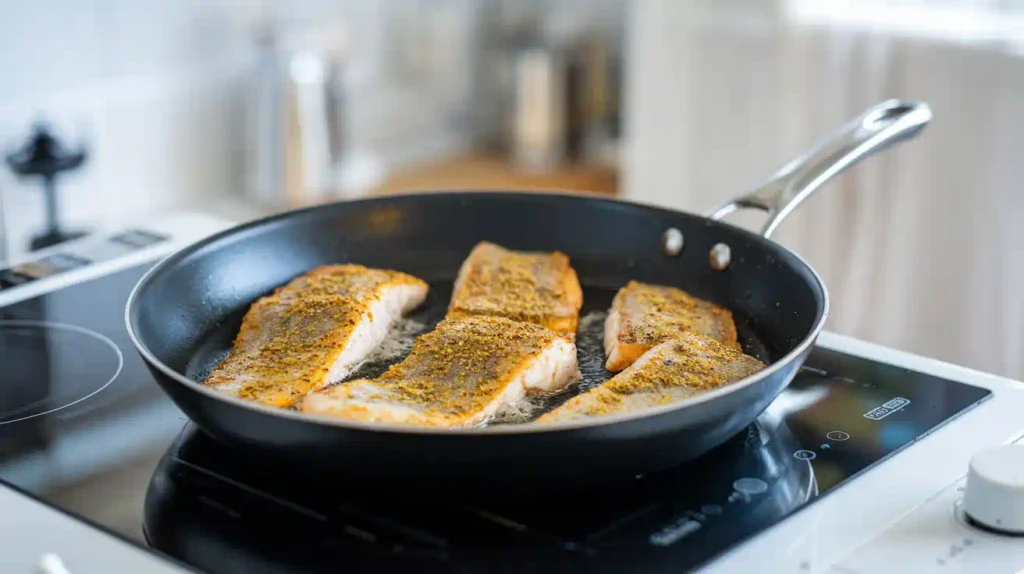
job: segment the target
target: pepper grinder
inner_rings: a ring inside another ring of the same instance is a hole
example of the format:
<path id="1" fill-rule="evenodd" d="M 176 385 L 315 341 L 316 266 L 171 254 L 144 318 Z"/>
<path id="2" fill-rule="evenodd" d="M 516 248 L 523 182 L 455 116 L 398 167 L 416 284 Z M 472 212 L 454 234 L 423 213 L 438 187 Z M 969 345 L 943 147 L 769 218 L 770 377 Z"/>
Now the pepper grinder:
<path id="1" fill-rule="evenodd" d="M 84 148 L 68 149 L 56 139 L 47 125 L 43 123 L 36 123 L 33 128 L 33 133 L 28 142 L 20 149 L 6 156 L 6 160 L 8 165 L 15 174 L 22 177 L 38 176 L 42 178 L 46 210 L 46 229 L 31 240 L 30 249 L 34 251 L 83 236 L 85 232 L 69 232 L 61 230 L 58 219 L 58 200 L 56 186 L 56 179 L 59 174 L 79 168 L 85 161 L 87 154 Z"/>

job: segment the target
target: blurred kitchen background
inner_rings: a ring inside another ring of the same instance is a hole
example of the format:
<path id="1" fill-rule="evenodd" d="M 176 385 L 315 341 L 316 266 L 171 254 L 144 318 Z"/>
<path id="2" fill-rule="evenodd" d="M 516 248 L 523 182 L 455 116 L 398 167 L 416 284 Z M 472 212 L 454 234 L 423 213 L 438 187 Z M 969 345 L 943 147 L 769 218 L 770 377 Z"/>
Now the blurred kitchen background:
<path id="1" fill-rule="evenodd" d="M 750 187 L 819 138 L 872 103 L 892 97 L 926 100 L 936 116 L 923 138 L 858 167 L 835 182 L 784 225 L 778 239 L 805 256 L 822 274 L 832 294 L 831 330 L 1017 378 L 1024 378 L 1024 190 L 1024 163 L 1015 156 L 1024 148 L 1024 2 L 1012 0 L 713 0 L 678 2 L 671 0 L 253 0 L 6 0 L 0 3 L 0 184 L 6 257 L 17 261 L 37 246 L 179 209 L 198 209 L 241 220 L 317 202 L 420 189 L 558 189 L 599 194 L 701 212 Z M 46 185 L 57 198 L 47 218 Z"/>

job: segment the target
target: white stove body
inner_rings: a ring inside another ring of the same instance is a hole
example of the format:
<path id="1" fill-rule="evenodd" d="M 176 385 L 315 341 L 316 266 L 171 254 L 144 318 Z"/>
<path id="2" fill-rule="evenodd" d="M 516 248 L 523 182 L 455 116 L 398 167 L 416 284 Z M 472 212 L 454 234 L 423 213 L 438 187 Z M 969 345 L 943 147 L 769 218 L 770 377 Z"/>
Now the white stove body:
<path id="1" fill-rule="evenodd" d="M 860 573 L 894 572 L 922 574 L 930 572 L 959 573 L 1020 572 L 1024 567 L 1024 538 L 991 534 L 965 524 L 956 514 L 970 457 L 987 447 L 1018 442 L 1024 433 L 1024 384 L 1018 382 L 825 332 L 819 339 L 820 346 L 993 390 L 993 396 L 909 447 L 871 468 L 784 521 L 725 554 L 706 568 L 706 572 L 797 572 Z"/>
<path id="2" fill-rule="evenodd" d="M 783 572 L 825 572 L 849 574 L 859 572 L 1018 572 L 1024 570 L 1024 539 L 986 533 L 964 523 L 957 511 L 969 458 L 979 450 L 1020 440 L 1024 432 L 1024 384 L 829 333 L 822 333 L 819 346 L 990 389 L 994 395 L 955 420 L 845 484 L 784 521 L 736 547 L 705 567 L 704 571 L 715 573 Z M 88 525 L 5 486 L 0 486 L 0 571 L 48 573 L 109 571 L 170 572 L 185 571 L 175 564 Z M 147 229 L 167 234 L 171 240 L 122 257 L 0 292 L 0 307 L 165 256 L 197 240 L 229 227 L 228 223 L 200 214 L 183 214 L 145 225 Z M 95 239 L 86 239 L 50 250 L 71 252 Z"/>

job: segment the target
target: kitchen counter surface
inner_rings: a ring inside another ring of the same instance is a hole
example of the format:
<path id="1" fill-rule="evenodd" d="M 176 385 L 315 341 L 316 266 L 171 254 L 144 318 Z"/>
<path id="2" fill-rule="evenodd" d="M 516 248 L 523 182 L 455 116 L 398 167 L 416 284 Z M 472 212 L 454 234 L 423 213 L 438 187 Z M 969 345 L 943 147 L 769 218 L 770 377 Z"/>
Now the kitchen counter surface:
<path id="1" fill-rule="evenodd" d="M 567 164 L 545 172 L 531 172 L 518 169 L 502 157 L 480 153 L 475 153 L 400 171 L 388 178 L 370 194 L 375 195 L 405 192 L 415 190 L 442 190 L 475 189 L 494 190 L 511 189 L 532 191 L 547 190 L 556 190 L 597 193 L 603 195 L 616 195 L 618 187 L 618 173 L 615 168 L 601 165 Z"/>
<path id="2" fill-rule="evenodd" d="M 565 193 L 593 194 L 611 197 L 619 195 L 619 172 L 616 167 L 604 165 L 569 164 L 544 172 L 533 172 L 517 169 L 505 159 L 497 155 L 477 152 L 396 170 L 385 178 L 383 182 L 360 197 L 368 197 L 424 191 L 488 190 L 555 191 Z M 215 198 L 195 207 L 211 214 L 234 221 L 248 221 L 289 210 L 342 200 L 340 196 L 326 197 L 318 201 L 300 202 L 276 206 L 259 204 L 237 195 Z"/>

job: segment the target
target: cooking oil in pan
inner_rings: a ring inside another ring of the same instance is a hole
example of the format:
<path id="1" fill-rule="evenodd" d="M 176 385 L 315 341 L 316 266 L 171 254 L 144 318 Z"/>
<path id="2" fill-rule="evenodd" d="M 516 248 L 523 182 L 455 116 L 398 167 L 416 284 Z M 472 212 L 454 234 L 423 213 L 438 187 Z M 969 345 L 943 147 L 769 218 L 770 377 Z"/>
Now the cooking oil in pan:
<path id="1" fill-rule="evenodd" d="M 396 322 L 391 328 L 386 338 L 345 380 L 372 378 L 380 376 L 392 365 L 400 361 L 408 355 L 417 337 L 429 330 L 427 325 L 411 317 L 406 317 Z"/>
<path id="2" fill-rule="evenodd" d="M 612 375 L 604 367 L 604 324 L 607 313 L 602 310 L 592 310 L 581 317 L 576 338 L 577 356 L 581 378 L 561 391 L 545 395 L 529 396 L 523 401 L 504 411 L 499 412 L 488 424 L 519 424 L 527 422 L 560 405 L 574 396 L 591 389 L 609 380 Z"/>
<path id="3" fill-rule="evenodd" d="M 595 310 L 587 313 L 580 318 L 577 339 L 578 358 L 582 379 L 575 385 L 584 390 L 588 390 L 607 381 L 612 376 L 605 368 L 604 327 L 607 312 L 600 310 Z"/>

